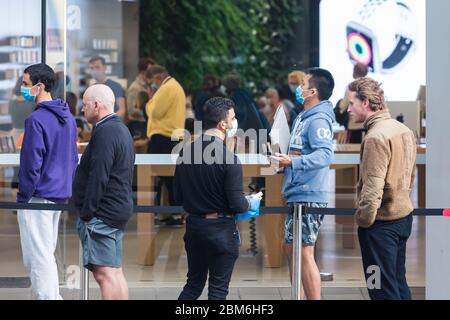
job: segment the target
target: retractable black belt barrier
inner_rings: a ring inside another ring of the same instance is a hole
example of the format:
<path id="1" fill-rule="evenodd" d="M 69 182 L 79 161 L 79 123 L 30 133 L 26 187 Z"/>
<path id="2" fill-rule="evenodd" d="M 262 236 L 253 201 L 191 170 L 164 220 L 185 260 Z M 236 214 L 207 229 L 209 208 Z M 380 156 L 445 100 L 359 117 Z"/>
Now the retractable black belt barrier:
<path id="1" fill-rule="evenodd" d="M 52 204 L 30 203 L 0 202 L 0 209 L 21 210 L 43 210 L 66 211 L 75 211 L 75 208 L 70 204 Z M 135 205 L 133 211 L 137 213 L 185 214 L 186 213 L 181 206 L 173 206 Z M 303 214 L 321 214 L 335 216 L 351 216 L 355 214 L 356 208 L 316 208 L 304 207 Z M 414 209 L 412 213 L 416 216 L 447 216 L 448 209 L 436 209 L 420 208 L 418 209 Z M 260 212 L 263 214 L 284 214 L 293 213 L 294 207 L 290 206 L 278 207 L 261 207 Z"/>

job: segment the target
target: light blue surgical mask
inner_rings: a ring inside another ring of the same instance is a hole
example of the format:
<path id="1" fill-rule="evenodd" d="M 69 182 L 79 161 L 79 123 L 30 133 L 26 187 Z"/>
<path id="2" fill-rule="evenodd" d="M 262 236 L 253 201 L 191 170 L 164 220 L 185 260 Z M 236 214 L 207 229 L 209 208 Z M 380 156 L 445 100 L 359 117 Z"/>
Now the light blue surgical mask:
<path id="1" fill-rule="evenodd" d="M 37 97 L 37 95 L 31 95 L 31 91 L 30 93 L 32 87 L 30 88 L 23 86 L 21 86 L 21 95 L 26 101 L 31 102 L 35 102 Z"/>
<path id="2" fill-rule="evenodd" d="M 151 89 L 156 92 L 160 87 L 160 86 L 154 83 L 151 84 Z"/>
<path id="3" fill-rule="evenodd" d="M 306 91 L 311 91 L 315 89 L 308 89 L 304 90 L 301 86 L 298 86 L 295 91 L 295 94 L 296 100 L 298 103 L 303 105 L 305 103 L 305 99 L 311 96 L 309 96 L 305 98 L 303 97 L 303 93 Z"/>
<path id="4" fill-rule="evenodd" d="M 300 86 L 298 86 L 295 90 L 295 96 L 296 100 L 298 103 L 303 105 L 305 101 L 305 100 L 302 95 L 304 91 L 302 87 Z"/>

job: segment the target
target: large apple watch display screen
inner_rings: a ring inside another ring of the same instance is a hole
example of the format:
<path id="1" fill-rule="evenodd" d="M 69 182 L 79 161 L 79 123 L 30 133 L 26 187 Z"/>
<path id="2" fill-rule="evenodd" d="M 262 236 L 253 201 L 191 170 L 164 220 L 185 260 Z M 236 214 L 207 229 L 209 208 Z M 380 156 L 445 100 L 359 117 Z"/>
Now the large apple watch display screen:
<path id="1" fill-rule="evenodd" d="M 320 57 L 318 65 L 332 73 L 335 81 L 335 87 L 330 100 L 334 105 L 344 97 L 348 84 L 353 81 L 353 67 L 358 63 L 367 64 L 369 71 L 368 76 L 381 83 L 387 101 L 416 101 L 421 85 L 426 85 L 426 0 L 348 0 L 344 1 L 330 0 L 321 0 L 319 10 L 319 53 Z M 305 64 L 304 69 L 312 66 Z"/>

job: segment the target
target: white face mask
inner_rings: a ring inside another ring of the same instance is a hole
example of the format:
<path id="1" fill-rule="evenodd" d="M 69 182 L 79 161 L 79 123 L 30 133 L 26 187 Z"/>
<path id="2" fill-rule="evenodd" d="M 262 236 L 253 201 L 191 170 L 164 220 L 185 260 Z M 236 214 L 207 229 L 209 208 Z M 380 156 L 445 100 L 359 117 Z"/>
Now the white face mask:
<path id="1" fill-rule="evenodd" d="M 237 132 L 238 127 L 238 123 L 237 119 L 234 119 L 232 123 L 232 127 L 231 129 L 227 129 L 226 134 L 227 134 L 227 138 L 231 138 L 235 136 Z"/>
<path id="2" fill-rule="evenodd" d="M 91 72 L 91 76 L 98 82 L 103 81 L 105 77 L 105 73 L 103 71 L 97 70 L 92 70 Z"/>

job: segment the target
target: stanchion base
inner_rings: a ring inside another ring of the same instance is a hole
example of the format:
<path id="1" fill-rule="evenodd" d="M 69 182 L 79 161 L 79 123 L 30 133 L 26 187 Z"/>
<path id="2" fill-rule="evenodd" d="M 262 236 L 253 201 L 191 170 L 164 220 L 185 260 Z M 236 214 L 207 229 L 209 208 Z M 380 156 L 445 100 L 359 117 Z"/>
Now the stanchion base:
<path id="1" fill-rule="evenodd" d="M 332 281 L 333 281 L 333 273 L 323 272 L 320 273 L 321 281 L 325 282 Z"/>

